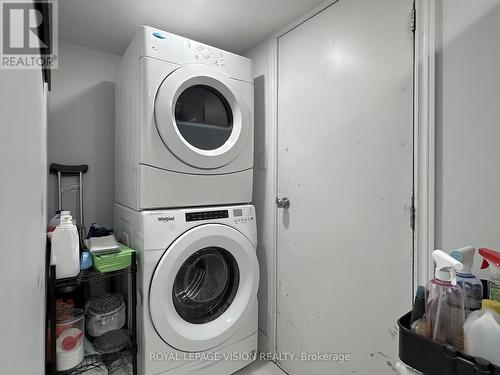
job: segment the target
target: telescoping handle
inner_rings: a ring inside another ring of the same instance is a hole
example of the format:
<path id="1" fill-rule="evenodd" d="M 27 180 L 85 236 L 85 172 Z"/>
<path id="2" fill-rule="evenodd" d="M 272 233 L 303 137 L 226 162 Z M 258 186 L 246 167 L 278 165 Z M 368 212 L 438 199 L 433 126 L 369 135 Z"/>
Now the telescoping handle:
<path id="1" fill-rule="evenodd" d="M 62 176 L 79 176 L 79 184 L 78 188 L 79 192 L 79 199 L 80 221 L 82 227 L 84 222 L 83 213 L 83 174 L 87 172 L 89 168 L 87 164 L 75 165 L 66 165 L 54 163 L 50 165 L 50 173 L 54 173 L 57 175 L 58 183 L 58 209 L 62 211 L 62 189 L 61 180 Z"/>

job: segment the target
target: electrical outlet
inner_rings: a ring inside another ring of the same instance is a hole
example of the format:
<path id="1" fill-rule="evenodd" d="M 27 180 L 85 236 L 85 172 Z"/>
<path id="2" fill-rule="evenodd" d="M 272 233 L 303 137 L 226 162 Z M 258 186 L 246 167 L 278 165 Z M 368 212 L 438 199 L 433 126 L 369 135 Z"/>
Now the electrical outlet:
<path id="1" fill-rule="evenodd" d="M 257 155 L 257 169 L 260 170 L 265 170 L 266 168 L 266 162 L 265 153 L 263 152 L 259 152 Z"/>

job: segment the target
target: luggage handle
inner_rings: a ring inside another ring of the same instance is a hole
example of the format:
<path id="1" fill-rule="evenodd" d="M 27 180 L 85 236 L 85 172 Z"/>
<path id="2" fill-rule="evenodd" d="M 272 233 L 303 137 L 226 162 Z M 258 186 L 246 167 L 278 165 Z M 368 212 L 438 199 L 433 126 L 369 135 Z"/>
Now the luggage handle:
<path id="1" fill-rule="evenodd" d="M 69 175 L 78 175 L 81 173 L 86 173 L 90 167 L 86 164 L 76 165 L 67 165 L 52 163 L 50 166 L 50 173 Z"/>
<path id="2" fill-rule="evenodd" d="M 73 165 L 67 165 L 52 163 L 49 168 L 50 173 L 54 173 L 57 175 L 58 193 L 58 206 L 59 210 L 62 210 L 62 191 L 61 176 L 79 176 L 79 203 L 80 217 L 79 215 L 80 222 L 80 226 L 79 230 L 81 246 L 83 249 L 83 238 L 85 238 L 85 232 L 86 232 L 84 224 L 83 207 L 83 174 L 88 172 L 89 167 L 87 164 Z"/>

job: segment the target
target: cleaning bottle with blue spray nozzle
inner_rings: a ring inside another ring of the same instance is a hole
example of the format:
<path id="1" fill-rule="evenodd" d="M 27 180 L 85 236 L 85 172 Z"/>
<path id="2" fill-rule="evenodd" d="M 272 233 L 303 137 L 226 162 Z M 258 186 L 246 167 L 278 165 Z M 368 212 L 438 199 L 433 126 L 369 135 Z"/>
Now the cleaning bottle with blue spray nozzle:
<path id="1" fill-rule="evenodd" d="M 435 276 L 428 284 L 429 295 L 426 305 L 426 316 L 429 322 L 431 331 L 431 339 L 444 345 L 450 345 L 459 350 L 463 350 L 464 344 L 465 302 L 465 292 L 457 283 L 457 278 L 456 273 L 464 268 L 462 263 L 441 250 L 435 250 L 432 254 L 436 265 Z"/>
<path id="2" fill-rule="evenodd" d="M 465 291 L 465 317 L 467 318 L 472 312 L 481 310 L 483 297 L 483 286 L 481 282 L 472 272 L 474 257 L 476 250 L 474 247 L 470 246 L 458 249 L 451 252 L 451 256 L 463 264 L 463 268 L 461 271 L 457 271 L 457 284 Z"/>

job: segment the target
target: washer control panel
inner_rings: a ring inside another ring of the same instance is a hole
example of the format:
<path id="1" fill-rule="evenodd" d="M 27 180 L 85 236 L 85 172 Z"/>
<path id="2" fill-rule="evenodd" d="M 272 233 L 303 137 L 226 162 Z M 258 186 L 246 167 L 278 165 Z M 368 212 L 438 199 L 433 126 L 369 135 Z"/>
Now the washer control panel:
<path id="1" fill-rule="evenodd" d="M 252 209 L 248 210 L 247 211 L 251 211 L 249 212 L 244 212 L 246 211 L 244 208 L 237 208 L 232 210 L 233 215 L 233 222 L 236 224 L 244 224 L 253 222 L 255 219 Z"/>
<path id="2" fill-rule="evenodd" d="M 205 211 L 193 212 L 189 212 L 185 214 L 186 220 L 188 222 L 197 221 L 210 220 L 221 219 L 225 219 L 229 218 L 229 214 L 228 210 L 220 210 L 216 211 Z"/>
<path id="3" fill-rule="evenodd" d="M 181 209 L 142 211 L 138 213 L 127 208 L 122 208 L 118 204 L 114 207 L 120 207 L 120 214 L 134 225 L 138 225 L 144 233 L 140 234 L 148 241 L 144 243 L 145 249 L 165 249 L 180 235 L 191 229 L 201 226 L 215 224 L 225 225 L 231 227 L 246 236 L 256 249 L 257 243 L 257 229 L 255 211 L 255 207 L 251 205 L 217 206 L 207 207 L 196 207 Z M 127 222 L 120 222 L 120 228 L 119 229 L 122 233 L 126 227 Z M 135 216 L 139 216 L 136 221 Z M 130 241 L 135 240 L 131 237 Z"/>
<path id="4" fill-rule="evenodd" d="M 228 220 L 234 224 L 252 224 L 255 220 L 254 207 L 237 207 L 225 210 L 204 210 L 185 212 L 185 218 L 186 222 L 203 221 L 216 221 L 221 220 L 223 221 Z"/>

